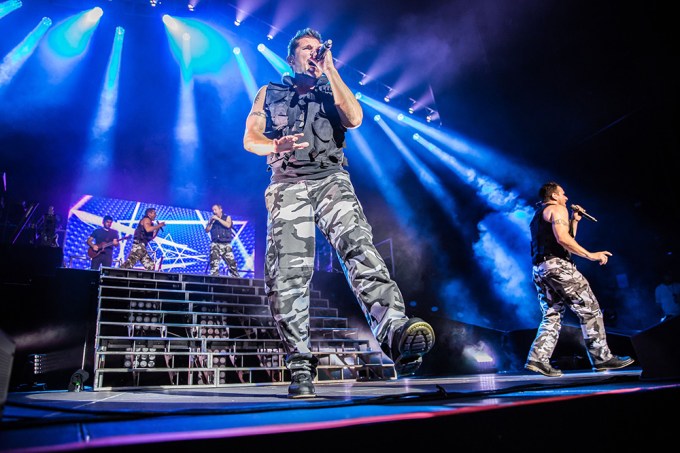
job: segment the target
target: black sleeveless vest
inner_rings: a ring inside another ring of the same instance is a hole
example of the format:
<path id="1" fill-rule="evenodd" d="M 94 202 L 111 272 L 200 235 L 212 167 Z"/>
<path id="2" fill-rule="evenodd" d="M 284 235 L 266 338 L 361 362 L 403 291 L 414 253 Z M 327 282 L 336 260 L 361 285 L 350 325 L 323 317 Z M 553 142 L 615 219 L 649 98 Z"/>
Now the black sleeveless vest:
<path id="1" fill-rule="evenodd" d="M 221 243 L 229 243 L 233 240 L 234 234 L 232 228 L 228 228 L 224 226 L 219 222 L 215 221 L 212 226 L 210 232 L 212 242 Z M 222 220 L 226 220 L 227 215 L 223 214 L 221 218 Z"/>
<path id="2" fill-rule="evenodd" d="M 294 80 L 289 76 L 284 76 L 282 84 L 270 83 L 266 91 L 264 110 L 267 116 L 267 122 L 264 134 L 267 138 L 274 139 L 301 132 L 305 135 L 298 142 L 310 142 L 310 147 L 283 154 L 272 154 L 267 156 L 267 163 L 272 172 L 272 182 L 278 182 L 285 180 L 319 179 L 337 171 L 345 171 L 342 167 L 348 165 L 344 153 L 346 128 L 343 126 L 334 102 L 330 84 L 325 76 L 318 79 L 315 87 L 307 94 L 299 96 L 294 87 Z"/>
<path id="3" fill-rule="evenodd" d="M 531 241 L 532 264 L 537 265 L 548 259 L 555 257 L 561 258 L 568 261 L 572 261 L 570 252 L 563 247 L 558 243 L 552 230 L 552 224 L 543 219 L 543 212 L 547 205 L 538 208 L 535 213 L 530 223 Z"/>
<path id="4" fill-rule="evenodd" d="M 142 221 L 144 218 L 148 218 L 151 220 L 147 215 L 141 219 L 136 228 L 133 236 L 134 240 L 142 243 L 147 244 L 152 240 L 154 236 L 154 232 L 147 232 L 142 225 Z M 150 222 L 153 224 L 153 221 Z"/>

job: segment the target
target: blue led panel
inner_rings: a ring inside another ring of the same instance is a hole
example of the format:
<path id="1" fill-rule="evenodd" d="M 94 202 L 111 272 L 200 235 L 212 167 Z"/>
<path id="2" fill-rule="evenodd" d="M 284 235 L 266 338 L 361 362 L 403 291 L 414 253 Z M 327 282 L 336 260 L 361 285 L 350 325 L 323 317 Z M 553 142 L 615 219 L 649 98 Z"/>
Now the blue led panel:
<path id="1" fill-rule="evenodd" d="M 198 210 L 134 201 L 96 197 L 85 195 L 69 210 L 63 247 L 65 263 L 69 268 L 90 269 L 86 240 L 93 230 L 102 225 L 102 220 L 105 215 L 110 215 L 114 220 L 112 227 L 118 231 L 121 237 L 131 236 L 147 208 L 154 207 L 157 214 L 156 221 L 162 221 L 167 224 L 150 245 L 150 256 L 156 261 L 156 270 L 181 273 L 206 274 L 209 266 L 210 236 L 204 229 L 213 212 L 206 210 Z M 246 219 L 229 213 L 227 206 L 223 211 L 232 217 L 235 236 L 232 242 L 232 247 L 241 277 L 254 278 L 255 231 Z M 132 247 L 132 240 L 127 240 L 114 249 L 114 268 L 126 259 Z M 223 261 L 220 266 L 220 275 L 229 275 Z M 136 268 L 143 268 L 141 263 L 137 263 Z"/>

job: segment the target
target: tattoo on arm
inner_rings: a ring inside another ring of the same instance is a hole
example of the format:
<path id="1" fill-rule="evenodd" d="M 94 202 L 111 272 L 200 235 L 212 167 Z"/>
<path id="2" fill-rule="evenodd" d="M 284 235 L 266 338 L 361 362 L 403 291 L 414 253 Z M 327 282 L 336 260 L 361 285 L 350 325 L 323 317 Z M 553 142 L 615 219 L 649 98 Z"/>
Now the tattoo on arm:
<path id="1" fill-rule="evenodd" d="M 254 99 L 254 103 L 256 103 L 260 100 L 262 95 L 261 90 L 256 94 L 256 98 Z"/>
<path id="2" fill-rule="evenodd" d="M 557 225 L 569 225 L 569 223 L 563 219 L 561 218 L 558 218 L 554 219 L 553 223 Z"/>
<path id="3" fill-rule="evenodd" d="M 266 114 L 264 112 L 260 111 L 256 111 L 254 112 L 253 112 L 249 115 L 259 116 L 265 118 L 266 118 Z"/>

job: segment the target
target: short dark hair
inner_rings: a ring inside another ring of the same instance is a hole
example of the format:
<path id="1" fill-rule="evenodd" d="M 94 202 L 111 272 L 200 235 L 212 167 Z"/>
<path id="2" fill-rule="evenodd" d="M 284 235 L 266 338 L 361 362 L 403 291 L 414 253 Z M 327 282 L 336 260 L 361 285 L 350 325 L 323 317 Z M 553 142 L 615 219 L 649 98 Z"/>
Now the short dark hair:
<path id="1" fill-rule="evenodd" d="M 298 30 L 291 40 L 289 41 L 288 48 L 288 57 L 293 56 L 300 40 L 304 37 L 311 37 L 316 38 L 319 42 L 323 42 L 322 36 L 318 31 L 311 28 L 303 28 L 305 29 Z"/>
<path id="2" fill-rule="evenodd" d="M 553 181 L 543 184 L 539 190 L 538 194 L 541 201 L 545 202 L 551 199 L 553 193 L 555 193 L 560 185 Z"/>
<path id="3" fill-rule="evenodd" d="M 102 223 L 109 221 L 113 221 L 113 218 L 109 215 L 105 215 L 103 218 Z"/>
<path id="4" fill-rule="evenodd" d="M 154 212 L 157 210 L 153 207 L 152 207 L 145 209 L 145 215 L 147 215 L 147 217 L 149 213 Z"/>

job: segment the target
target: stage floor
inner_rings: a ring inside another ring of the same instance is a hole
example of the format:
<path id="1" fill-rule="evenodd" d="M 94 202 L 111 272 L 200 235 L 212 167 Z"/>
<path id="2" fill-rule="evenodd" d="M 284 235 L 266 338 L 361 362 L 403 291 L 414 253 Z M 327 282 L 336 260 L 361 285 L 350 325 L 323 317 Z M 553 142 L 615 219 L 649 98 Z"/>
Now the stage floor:
<path id="1" fill-rule="evenodd" d="M 316 384 L 317 399 L 293 400 L 286 398 L 287 384 L 242 384 L 219 388 L 149 389 L 130 391 L 92 391 L 88 386 L 81 392 L 45 391 L 9 393 L 3 412 L 0 434 L 0 448 L 4 451 L 69 451 L 85 449 L 168 447 L 270 447 L 292 452 L 301 441 L 313 449 L 422 447 L 428 449 L 471 447 L 478 451 L 502 448 L 513 450 L 540 449 L 567 451 L 575 448 L 644 446 L 665 445 L 676 426 L 675 416 L 665 414 L 680 402 L 680 380 L 644 380 L 640 368 L 630 368 L 602 373 L 566 371 L 563 377 L 549 378 L 527 372 L 469 375 L 441 378 L 414 377 L 395 380 Z"/>

